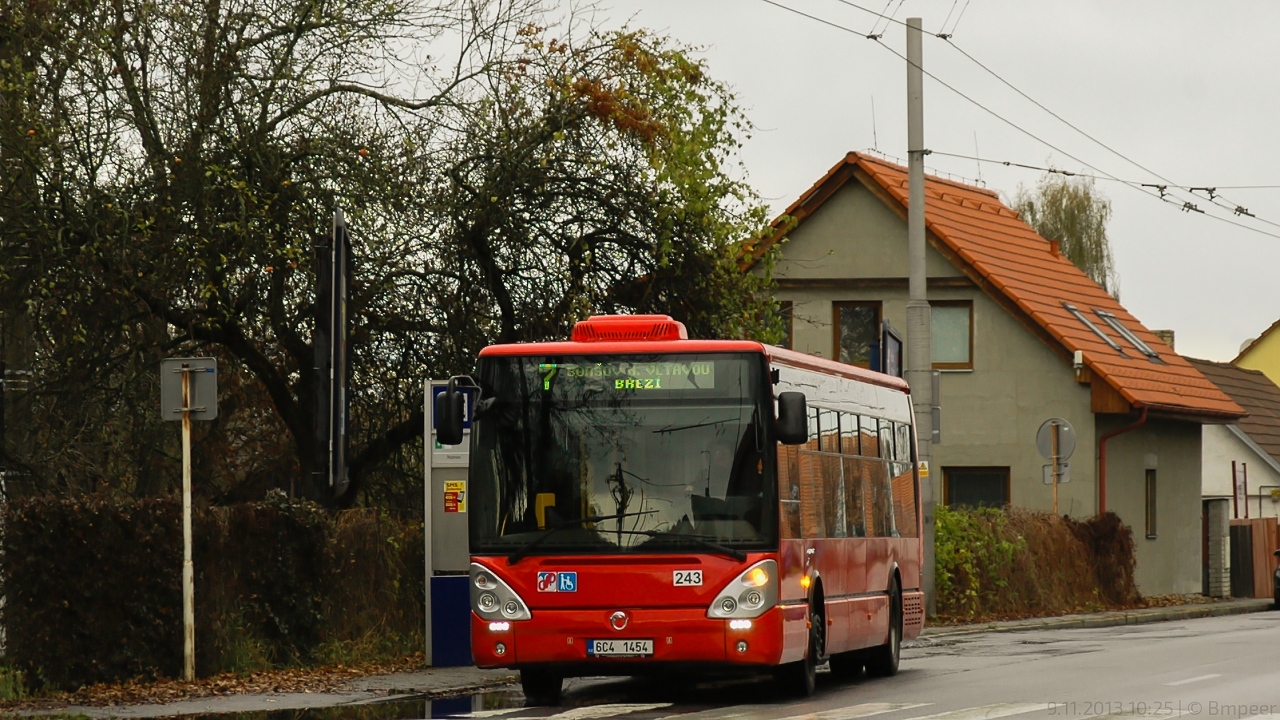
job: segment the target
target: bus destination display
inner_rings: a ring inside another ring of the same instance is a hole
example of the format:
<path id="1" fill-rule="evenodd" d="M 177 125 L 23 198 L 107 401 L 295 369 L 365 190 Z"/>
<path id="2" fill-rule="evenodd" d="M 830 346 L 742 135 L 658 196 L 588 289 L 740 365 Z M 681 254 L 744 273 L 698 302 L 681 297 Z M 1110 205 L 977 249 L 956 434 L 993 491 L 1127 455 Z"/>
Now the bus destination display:
<path id="1" fill-rule="evenodd" d="M 710 361 L 681 362 L 675 361 L 640 362 L 618 361 L 586 364 L 582 363 L 546 363 L 538 364 L 544 390 L 550 390 L 554 381 L 569 379 L 575 384 L 602 384 L 605 388 L 620 391 L 636 390 L 641 391 L 661 390 L 670 391 L 715 389 L 715 363 Z"/>

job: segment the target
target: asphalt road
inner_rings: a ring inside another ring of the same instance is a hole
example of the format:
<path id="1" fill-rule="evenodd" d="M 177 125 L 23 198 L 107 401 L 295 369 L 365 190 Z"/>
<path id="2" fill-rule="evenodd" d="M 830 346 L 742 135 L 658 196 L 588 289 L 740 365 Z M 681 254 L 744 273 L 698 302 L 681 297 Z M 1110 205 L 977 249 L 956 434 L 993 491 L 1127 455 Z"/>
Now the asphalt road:
<path id="1" fill-rule="evenodd" d="M 1236 720 L 1280 717 L 1280 612 L 1263 613 L 1109 628 L 1036 630 L 1012 633 L 979 633 L 920 640 L 905 649 L 902 670 L 897 677 L 840 683 L 823 673 L 815 696 L 802 701 L 780 697 L 767 679 L 693 683 L 686 679 L 578 679 L 570 681 L 562 708 L 524 708 L 518 690 L 507 690 L 431 705 L 432 716 L 589 720 L 595 718 L 623 718 L 627 720 L 729 718 L 748 720 L 849 720 L 873 717 L 877 720 L 984 720 L 994 718 L 1025 720 L 1100 718 L 1184 718 L 1188 720 Z"/>

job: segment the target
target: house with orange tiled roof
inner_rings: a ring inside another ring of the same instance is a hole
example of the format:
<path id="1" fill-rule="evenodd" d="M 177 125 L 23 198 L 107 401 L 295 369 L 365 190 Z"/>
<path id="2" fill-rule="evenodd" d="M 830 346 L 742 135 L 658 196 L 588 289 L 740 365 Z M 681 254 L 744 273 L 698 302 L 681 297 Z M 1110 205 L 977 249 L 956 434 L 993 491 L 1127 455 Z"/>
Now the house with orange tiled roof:
<path id="1" fill-rule="evenodd" d="M 1078 518 L 1113 510 L 1134 532 L 1139 590 L 1148 595 L 1201 591 L 1201 426 L 1235 421 L 1245 412 L 1018 217 L 989 190 L 928 175 L 926 183 L 927 280 L 934 368 L 939 371 L 941 418 L 928 479 L 939 502 L 956 505 L 1016 506 L 1052 510 L 1053 488 L 1043 482 L 1045 462 L 1036 446 L 1036 433 L 1044 421 L 1057 416 L 1071 422 L 1078 442 L 1069 463 L 1069 482 L 1059 486 L 1058 511 Z M 851 152 L 797 199 L 774 224 L 774 232 L 757 251 L 779 244 L 776 293 L 791 321 L 787 339 L 793 349 L 877 369 L 884 369 L 885 327 L 905 328 L 908 263 L 906 235 L 907 169 L 866 154 Z"/>

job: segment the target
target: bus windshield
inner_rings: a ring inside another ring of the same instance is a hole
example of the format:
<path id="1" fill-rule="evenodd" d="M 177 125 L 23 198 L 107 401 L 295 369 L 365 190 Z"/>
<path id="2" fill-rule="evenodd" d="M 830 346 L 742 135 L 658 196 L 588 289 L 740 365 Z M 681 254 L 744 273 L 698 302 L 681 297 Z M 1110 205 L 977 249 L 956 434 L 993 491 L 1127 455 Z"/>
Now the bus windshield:
<path id="1" fill-rule="evenodd" d="M 738 555 L 745 550 L 777 548 L 777 513 L 774 454 L 768 432 L 772 406 L 762 355 L 710 353 L 673 355 L 482 357 L 471 452 L 470 539 L 473 554 L 508 554 L 514 561 L 528 554 L 650 552 L 706 552 Z"/>

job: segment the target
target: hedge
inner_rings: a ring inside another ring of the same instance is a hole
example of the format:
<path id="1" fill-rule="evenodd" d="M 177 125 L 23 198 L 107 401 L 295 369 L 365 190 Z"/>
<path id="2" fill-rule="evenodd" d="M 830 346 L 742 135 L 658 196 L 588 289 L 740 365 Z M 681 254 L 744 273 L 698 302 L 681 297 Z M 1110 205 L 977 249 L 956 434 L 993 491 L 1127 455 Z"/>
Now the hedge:
<path id="1" fill-rule="evenodd" d="M 281 501 L 195 509 L 193 518 L 197 670 L 198 675 L 327 661 L 393 656 L 420 649 L 423 615 L 422 527 L 419 521 L 388 518 L 368 509 L 330 513 L 314 505 Z M 173 499 L 121 500 L 100 497 L 22 499 L 1 508 L 4 532 L 0 544 L 0 592 L 6 599 L 1 620 L 8 636 L 5 663 L 19 670 L 30 688 L 69 689 L 96 682 L 181 676 L 182 662 L 181 560 L 181 504 Z"/>

